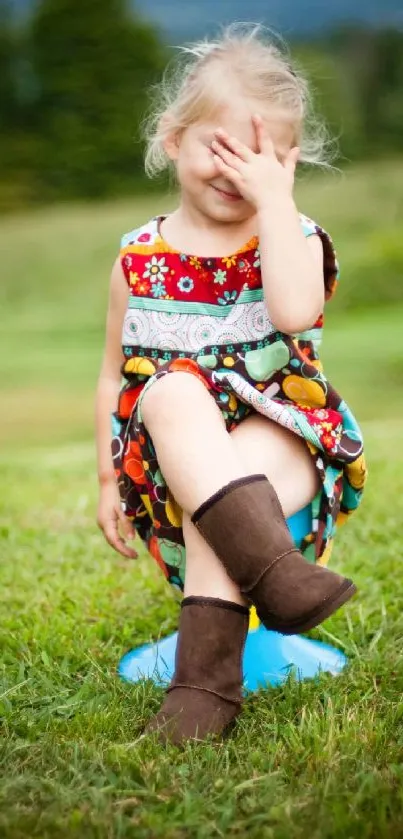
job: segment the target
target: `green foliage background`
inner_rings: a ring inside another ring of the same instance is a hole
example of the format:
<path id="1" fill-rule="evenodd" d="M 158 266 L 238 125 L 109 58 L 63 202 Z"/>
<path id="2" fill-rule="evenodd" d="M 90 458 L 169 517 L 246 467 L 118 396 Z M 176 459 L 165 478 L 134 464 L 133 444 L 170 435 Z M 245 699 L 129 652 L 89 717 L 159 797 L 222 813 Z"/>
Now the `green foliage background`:
<path id="1" fill-rule="evenodd" d="M 155 27 L 143 20 L 121 0 L 38 0 L 24 23 L 14 18 L 12 0 L 0 0 L 0 212 L 28 204 L 75 198 L 94 198 L 144 191 L 143 150 L 139 135 L 139 126 L 149 103 L 149 88 L 159 77 L 173 51 L 166 46 Z M 342 162 L 395 154 L 401 151 L 403 126 L 403 32 L 394 29 L 374 30 L 353 27 L 334 31 L 320 41 L 294 44 L 294 53 L 310 76 L 316 95 L 318 109 L 325 116 L 331 132 L 339 141 L 339 157 Z M 147 190 L 155 188 L 148 181 Z"/>

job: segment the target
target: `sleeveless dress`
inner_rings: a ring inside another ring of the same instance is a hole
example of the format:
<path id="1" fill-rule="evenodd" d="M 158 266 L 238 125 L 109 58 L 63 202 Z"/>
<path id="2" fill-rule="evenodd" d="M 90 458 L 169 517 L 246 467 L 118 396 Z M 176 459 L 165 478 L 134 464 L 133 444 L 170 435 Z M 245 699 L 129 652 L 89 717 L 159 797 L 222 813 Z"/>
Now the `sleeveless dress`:
<path id="1" fill-rule="evenodd" d="M 351 412 L 324 375 L 318 352 L 322 336 L 323 316 L 307 331 L 293 336 L 279 332 L 271 322 L 264 302 L 260 268 L 259 242 L 256 236 L 233 255 L 217 258 L 202 258 L 178 252 L 165 243 L 159 232 L 160 216 L 122 237 L 120 256 L 122 268 L 130 289 L 129 301 L 123 325 L 122 344 L 124 359 L 122 367 L 123 382 L 116 411 L 112 418 L 112 453 L 123 509 L 171 585 L 183 590 L 186 557 L 181 523 L 182 512 L 166 485 L 150 438 L 142 421 L 141 406 L 143 393 L 161 376 L 174 371 L 187 371 L 204 383 L 221 411 L 229 432 L 255 411 L 305 440 L 320 478 L 321 488 L 311 505 L 312 525 L 300 548 L 308 559 L 325 565 L 329 558 L 336 526 L 344 521 L 359 505 L 366 476 L 361 432 Z M 304 236 L 319 235 L 323 245 L 326 301 L 333 295 L 338 279 L 338 266 L 332 241 L 324 230 L 305 216 L 299 215 Z"/>

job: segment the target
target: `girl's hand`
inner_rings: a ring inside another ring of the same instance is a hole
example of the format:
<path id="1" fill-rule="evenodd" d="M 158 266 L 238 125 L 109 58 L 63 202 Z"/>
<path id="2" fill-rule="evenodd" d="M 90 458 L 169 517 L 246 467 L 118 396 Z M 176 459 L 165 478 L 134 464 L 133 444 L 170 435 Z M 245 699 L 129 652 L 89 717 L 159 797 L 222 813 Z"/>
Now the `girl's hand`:
<path id="1" fill-rule="evenodd" d="M 135 534 L 130 520 L 126 517 L 121 508 L 119 492 L 116 481 L 112 480 L 105 484 L 101 485 L 97 517 L 97 523 L 104 535 L 108 543 L 119 553 L 125 557 L 133 559 L 138 557 L 137 552 L 126 544 L 126 540 L 135 538 Z"/>
<path id="2" fill-rule="evenodd" d="M 256 136 L 258 153 L 256 153 L 235 138 L 230 136 L 222 129 L 215 130 L 215 138 L 212 143 L 212 148 L 217 169 L 233 184 L 246 201 L 254 205 L 256 209 L 260 209 L 276 196 L 292 196 L 295 169 L 299 154 L 299 147 L 293 147 L 282 164 L 276 157 L 273 143 L 265 127 L 262 118 L 258 115 L 254 115 L 252 120 Z"/>

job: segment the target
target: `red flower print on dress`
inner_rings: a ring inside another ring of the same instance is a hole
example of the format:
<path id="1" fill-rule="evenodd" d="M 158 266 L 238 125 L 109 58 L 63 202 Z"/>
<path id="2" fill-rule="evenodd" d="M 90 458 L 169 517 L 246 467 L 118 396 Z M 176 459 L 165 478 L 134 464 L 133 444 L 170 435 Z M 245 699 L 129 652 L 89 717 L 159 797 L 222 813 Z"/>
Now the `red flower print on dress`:
<path id="1" fill-rule="evenodd" d="M 150 290 L 150 286 L 151 287 L 149 282 L 145 280 L 141 280 L 140 282 L 136 283 L 136 293 L 139 295 L 147 295 Z"/>
<path id="2" fill-rule="evenodd" d="M 323 446 L 327 449 L 332 449 L 334 445 L 335 441 L 335 440 L 334 436 L 330 433 L 325 433 L 321 435 L 321 440 L 323 444 Z"/>

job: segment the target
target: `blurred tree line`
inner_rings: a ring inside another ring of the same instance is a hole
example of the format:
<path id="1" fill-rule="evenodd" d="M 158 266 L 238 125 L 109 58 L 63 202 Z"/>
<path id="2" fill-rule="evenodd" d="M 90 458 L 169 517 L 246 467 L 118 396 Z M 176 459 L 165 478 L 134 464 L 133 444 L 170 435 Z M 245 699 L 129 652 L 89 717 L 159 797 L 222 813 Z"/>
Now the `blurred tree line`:
<path id="1" fill-rule="evenodd" d="M 24 204 L 76 197 L 89 198 L 145 190 L 145 182 L 138 128 L 148 104 L 148 87 L 160 77 L 168 56 L 168 50 L 158 32 L 133 12 L 123 0 L 37 0 L 30 17 L 22 22 L 13 18 L 11 0 L 0 0 L 0 209 L 5 210 Z M 295 53 L 311 76 L 317 96 L 318 107 L 327 120 L 330 130 L 338 137 L 341 157 L 351 159 L 392 154 L 402 151 L 403 123 L 403 32 L 391 29 L 379 31 L 344 27 L 318 42 L 295 44 Z"/>

